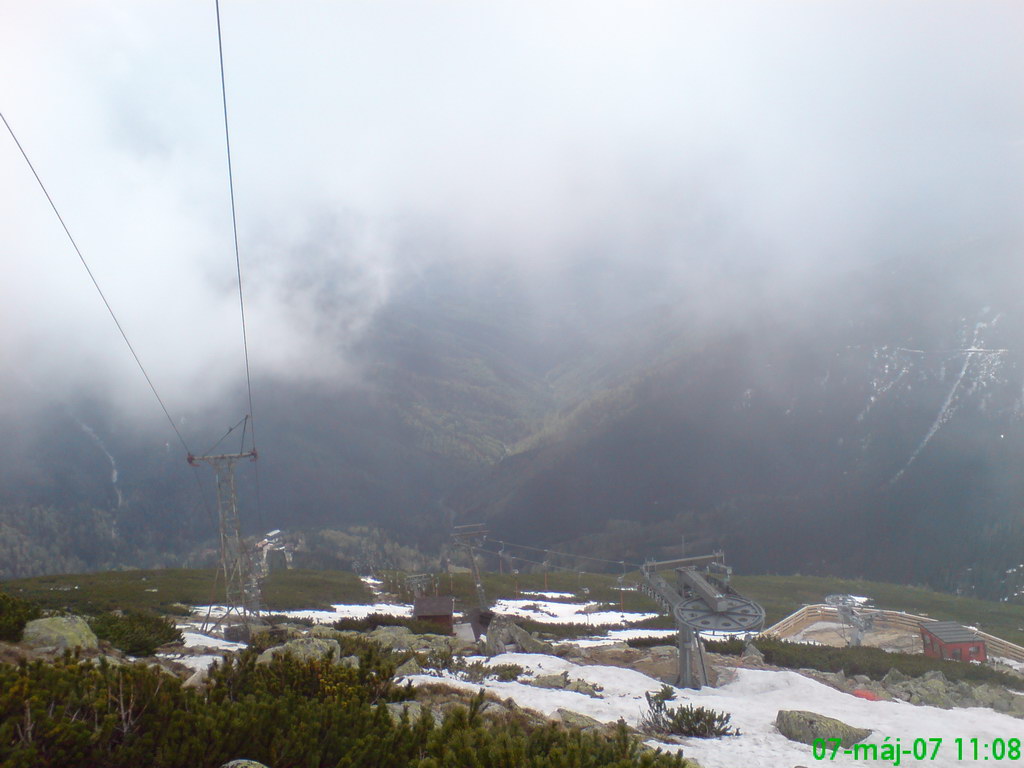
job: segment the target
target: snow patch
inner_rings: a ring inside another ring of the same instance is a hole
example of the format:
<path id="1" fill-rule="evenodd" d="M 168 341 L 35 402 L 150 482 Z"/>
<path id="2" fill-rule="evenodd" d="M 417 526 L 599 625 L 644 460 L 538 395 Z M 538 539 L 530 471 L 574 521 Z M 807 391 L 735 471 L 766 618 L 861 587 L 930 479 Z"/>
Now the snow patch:
<path id="1" fill-rule="evenodd" d="M 634 623 L 658 616 L 653 613 L 638 613 L 608 610 L 600 610 L 599 604 L 520 600 L 497 600 L 494 605 L 494 613 L 501 613 L 545 623 L 579 623 L 600 626 Z"/>

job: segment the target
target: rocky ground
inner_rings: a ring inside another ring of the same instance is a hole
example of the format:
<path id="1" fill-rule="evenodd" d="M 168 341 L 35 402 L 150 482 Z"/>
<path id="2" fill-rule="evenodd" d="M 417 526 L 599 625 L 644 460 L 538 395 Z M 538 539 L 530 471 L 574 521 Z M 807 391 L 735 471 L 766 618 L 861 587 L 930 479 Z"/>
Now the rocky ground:
<path id="1" fill-rule="evenodd" d="M 643 675 L 648 682 L 674 682 L 677 666 L 677 649 L 669 645 L 638 649 L 621 642 L 590 646 L 562 642 L 554 645 L 524 631 L 508 618 L 498 618 L 487 638 L 479 643 L 440 634 L 415 634 L 403 626 L 379 627 L 368 632 L 340 631 L 328 626 L 281 623 L 271 626 L 229 627 L 225 633 L 232 640 L 186 629 L 182 641 L 163 646 L 152 656 L 136 660 L 95 637 L 84 620 L 74 616 L 31 621 L 21 643 L 0 643 L 0 663 L 57 659 L 69 648 L 83 657 L 115 665 L 137 663 L 155 666 L 184 681 L 186 686 L 203 686 L 211 662 L 246 647 L 242 636 L 264 648 L 257 663 L 267 663 L 280 653 L 305 658 L 332 656 L 339 664 L 358 666 L 359 657 L 342 655 L 339 640 L 357 634 L 399 655 L 398 675 L 415 681 L 414 700 L 383 705 L 396 717 L 444 719 L 455 708 L 468 706 L 479 689 L 470 684 L 488 677 L 552 691 L 555 697 L 566 691 L 588 697 L 590 715 L 564 706 L 551 707 L 545 714 L 517 704 L 513 697 L 496 695 L 492 688 L 485 696 L 484 711 L 495 715 L 513 713 L 527 723 L 541 724 L 552 721 L 585 730 L 609 728 L 609 724 L 598 720 L 605 695 L 599 684 L 565 672 L 565 666 L 619 668 Z M 937 671 L 914 679 L 893 670 L 880 681 L 807 669 L 798 673 L 851 696 L 940 708 L 983 707 L 1024 719 L 1024 696 L 997 685 L 951 682 Z M 833 736 L 856 742 L 868 733 L 812 712 L 780 709 L 775 724 L 777 731 L 792 740 L 804 743 Z M 735 680 L 740 669 L 774 671 L 751 645 L 745 656 L 706 655 L 711 686 L 723 686 Z M 552 673 L 535 669 L 530 673 L 497 657 L 513 658 L 524 653 L 534 659 L 550 657 Z M 672 738 L 660 738 L 661 743 L 672 743 Z"/>

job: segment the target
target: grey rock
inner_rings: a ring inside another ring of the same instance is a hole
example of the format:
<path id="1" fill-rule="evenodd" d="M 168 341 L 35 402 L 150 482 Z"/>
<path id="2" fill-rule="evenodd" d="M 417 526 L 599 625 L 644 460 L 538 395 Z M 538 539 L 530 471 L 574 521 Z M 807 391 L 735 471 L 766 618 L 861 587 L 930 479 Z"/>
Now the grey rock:
<path id="1" fill-rule="evenodd" d="M 949 686 L 944 675 L 940 672 L 936 672 L 937 677 L 928 677 L 928 675 L 905 684 L 911 695 L 909 701 L 913 704 L 922 704 L 947 709 L 953 708 L 955 704 L 954 700 L 950 693 Z"/>
<path id="2" fill-rule="evenodd" d="M 819 672 L 814 675 L 823 682 L 831 686 L 844 691 L 848 686 L 848 682 L 843 672 Z"/>
<path id="3" fill-rule="evenodd" d="M 53 646 L 61 650 L 74 649 L 95 649 L 99 647 L 98 639 L 85 620 L 77 616 L 67 616 L 38 619 L 28 622 L 25 627 L 22 638 L 23 642 L 35 646 Z"/>
<path id="4" fill-rule="evenodd" d="M 421 674 L 424 671 L 414 656 L 406 661 L 396 669 L 395 674 L 401 676 L 405 676 Z"/>
<path id="5" fill-rule="evenodd" d="M 501 703 L 493 701 L 486 701 L 479 710 L 482 715 L 497 716 L 506 714 L 510 711 L 508 707 Z"/>
<path id="6" fill-rule="evenodd" d="M 419 702 L 413 701 L 407 701 L 405 702 L 392 702 L 385 705 L 393 720 L 397 723 L 402 717 L 403 713 L 407 713 L 408 719 L 410 723 L 414 723 L 425 717 L 429 717 L 432 722 L 436 722 L 430 710 L 424 708 Z"/>
<path id="7" fill-rule="evenodd" d="M 508 645 L 512 642 L 511 632 L 508 626 L 513 622 L 505 616 L 497 615 L 492 618 L 487 630 L 482 649 L 483 653 L 489 657 L 506 653 Z"/>
<path id="8" fill-rule="evenodd" d="M 560 708 L 555 712 L 561 722 L 568 727 L 583 729 L 604 727 L 601 722 L 591 717 L 562 708 Z"/>
<path id="9" fill-rule="evenodd" d="M 269 664 L 273 658 L 282 655 L 290 655 L 299 660 L 305 661 L 315 659 L 324 659 L 331 653 L 336 663 L 341 663 L 341 649 L 337 640 L 310 637 L 291 640 L 284 644 L 267 649 L 257 659 L 257 664 Z"/>
<path id="10" fill-rule="evenodd" d="M 856 728 L 841 721 L 808 711 L 790 710 L 779 710 L 775 724 L 780 733 L 790 740 L 812 745 L 815 739 L 839 738 L 843 747 L 848 748 L 868 737 L 872 731 L 868 729 Z"/>
<path id="11" fill-rule="evenodd" d="M 508 616 L 498 615 L 493 618 L 487 629 L 486 638 L 481 649 L 486 656 L 495 656 L 506 652 L 510 649 L 516 649 L 528 653 L 539 653 L 551 655 L 555 653 L 553 646 L 549 643 L 537 639 L 517 625 Z"/>
<path id="12" fill-rule="evenodd" d="M 882 679 L 882 683 L 888 686 L 906 682 L 911 679 L 908 675 L 895 668 L 891 668 Z"/>
<path id="13" fill-rule="evenodd" d="M 583 694 L 595 698 L 600 698 L 599 692 L 603 689 L 588 682 L 582 679 L 574 679 L 567 684 L 566 690 Z"/>
<path id="14" fill-rule="evenodd" d="M 322 624 L 317 624 L 310 628 L 308 634 L 312 637 L 324 639 L 333 639 L 337 640 L 345 636 L 342 632 L 328 625 Z"/>
<path id="15" fill-rule="evenodd" d="M 529 653 L 546 654 L 550 655 L 554 653 L 553 646 L 549 643 L 537 639 L 514 623 L 510 623 L 509 629 L 513 642 L 525 653 Z"/>
<path id="16" fill-rule="evenodd" d="M 758 662 L 764 662 L 764 655 L 752 642 L 748 642 L 743 649 L 742 657 L 746 659 L 752 659 Z"/>
<path id="17" fill-rule="evenodd" d="M 182 688 L 198 688 L 205 684 L 208 676 L 208 669 L 204 668 L 196 671 L 182 684 Z"/>
<path id="18" fill-rule="evenodd" d="M 254 636 L 260 633 L 269 631 L 270 627 L 265 622 L 251 620 L 247 622 L 235 624 L 230 624 L 224 627 L 223 633 L 224 639 L 233 642 L 242 642 L 247 643 L 251 642 Z"/>
<path id="19" fill-rule="evenodd" d="M 377 627 L 367 635 L 369 639 L 385 648 L 393 650 L 411 650 L 414 635 L 407 627 L 399 626 Z"/>
<path id="20" fill-rule="evenodd" d="M 98 666 L 104 663 L 110 666 L 118 667 L 126 665 L 125 664 L 124 660 L 116 656 L 105 654 L 101 654 L 89 659 L 85 659 L 84 661 L 92 663 Z"/>
<path id="21" fill-rule="evenodd" d="M 455 636 L 448 639 L 453 652 L 458 655 L 477 655 L 480 651 L 480 647 L 476 642 Z"/>
<path id="22" fill-rule="evenodd" d="M 543 675 L 538 676 L 528 681 L 528 684 L 535 687 L 553 689 L 564 689 L 569 685 L 568 674 L 565 672 L 559 674 Z"/>
<path id="23" fill-rule="evenodd" d="M 355 655 L 351 655 L 340 658 L 339 662 L 341 665 L 349 668 L 358 669 L 360 668 L 360 658 Z"/>
<path id="24" fill-rule="evenodd" d="M 268 768 L 267 766 L 254 760 L 244 759 L 237 759 L 221 765 L 220 768 Z"/>
<path id="25" fill-rule="evenodd" d="M 653 646 L 648 649 L 648 653 L 651 657 L 660 658 L 676 658 L 678 654 L 678 650 L 676 646 L 670 645 L 662 645 L 660 646 Z"/>

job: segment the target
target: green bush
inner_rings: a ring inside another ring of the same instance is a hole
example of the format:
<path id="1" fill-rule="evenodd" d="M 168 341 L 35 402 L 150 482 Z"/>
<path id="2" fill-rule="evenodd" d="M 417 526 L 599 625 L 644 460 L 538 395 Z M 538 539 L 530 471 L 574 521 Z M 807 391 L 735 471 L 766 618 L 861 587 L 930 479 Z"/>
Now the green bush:
<path id="1" fill-rule="evenodd" d="M 407 628 L 415 634 L 431 634 L 450 635 L 451 633 L 441 626 L 432 622 L 405 617 L 401 617 L 384 614 L 371 614 L 363 618 L 343 618 L 334 622 L 333 627 L 338 630 L 344 630 L 366 632 L 382 626 L 402 626 Z"/>
<path id="2" fill-rule="evenodd" d="M 0 640 L 10 642 L 19 642 L 26 623 L 41 616 L 40 608 L 35 604 L 0 591 Z"/>
<path id="3" fill-rule="evenodd" d="M 731 715 L 702 707 L 690 705 L 675 707 L 668 707 L 666 701 L 674 697 L 674 691 L 666 685 L 656 694 L 645 693 L 649 708 L 648 712 L 641 716 L 640 729 L 653 736 L 674 735 L 703 738 L 715 738 L 725 736 L 740 735 L 740 731 L 729 726 Z"/>
<path id="4" fill-rule="evenodd" d="M 1020 678 L 981 664 L 936 659 L 919 654 L 893 653 L 872 647 L 837 647 L 790 642 L 768 637 L 758 637 L 753 643 L 762 653 L 767 663 L 778 667 L 798 669 L 808 668 L 826 672 L 842 672 L 848 676 L 862 674 L 874 680 L 880 680 L 893 668 L 911 677 L 919 677 L 930 671 L 941 671 L 948 680 L 995 684 L 1024 691 L 1024 681 Z M 736 655 L 742 654 L 744 642 L 737 640 L 705 643 L 708 651 Z"/>
<path id="5" fill-rule="evenodd" d="M 173 621 L 153 614 L 139 612 L 117 613 L 112 612 L 99 615 L 89 622 L 93 631 L 99 639 L 107 640 L 115 647 L 130 655 L 139 656 L 151 656 L 159 646 L 182 639 L 181 633 L 176 627 Z"/>
<path id="6" fill-rule="evenodd" d="M 513 664 L 488 665 L 482 660 L 467 661 L 465 657 L 456 655 L 450 649 L 434 650 L 419 659 L 421 665 L 426 669 L 451 672 L 459 679 L 478 684 L 487 678 L 494 678 L 500 681 L 509 682 L 517 680 L 524 672 L 523 667 Z"/>
<path id="7" fill-rule="evenodd" d="M 243 756 L 275 767 L 481 768 L 493 766 L 528 766 L 535 768 L 682 768 L 687 764 L 680 756 L 649 752 L 621 725 L 612 736 L 567 730 L 556 725 L 531 728 L 514 719 L 482 715 L 480 703 L 452 712 L 439 727 L 429 718 L 393 720 L 385 707 L 372 705 L 400 697 L 405 691 L 392 683 L 384 658 L 372 669 L 351 669 L 325 661 L 302 662 L 282 657 L 267 665 L 255 665 L 255 653 L 247 651 L 211 671 L 208 689 L 184 689 L 179 681 L 144 665 L 113 666 L 83 662 L 69 655 L 54 663 L 36 662 L 19 666 L 0 665 L 0 751 L 3 768 L 57 767 L 66 768 L 213 768 Z"/>

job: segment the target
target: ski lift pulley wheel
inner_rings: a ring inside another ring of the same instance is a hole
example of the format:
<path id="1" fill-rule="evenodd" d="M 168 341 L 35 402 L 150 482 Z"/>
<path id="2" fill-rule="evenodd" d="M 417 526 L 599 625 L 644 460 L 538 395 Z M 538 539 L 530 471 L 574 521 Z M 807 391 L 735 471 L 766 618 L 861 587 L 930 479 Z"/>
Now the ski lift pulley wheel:
<path id="1" fill-rule="evenodd" d="M 730 595 L 724 598 L 726 604 L 724 610 L 715 612 L 701 597 L 690 598 L 676 605 L 673 612 L 678 621 L 696 631 L 704 633 L 731 634 L 758 631 L 763 627 L 765 616 L 764 609 L 756 603 L 738 595 Z"/>

